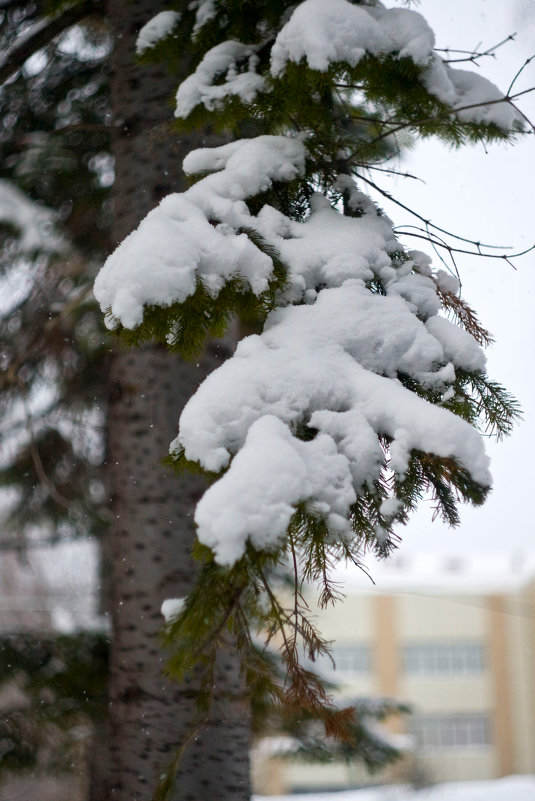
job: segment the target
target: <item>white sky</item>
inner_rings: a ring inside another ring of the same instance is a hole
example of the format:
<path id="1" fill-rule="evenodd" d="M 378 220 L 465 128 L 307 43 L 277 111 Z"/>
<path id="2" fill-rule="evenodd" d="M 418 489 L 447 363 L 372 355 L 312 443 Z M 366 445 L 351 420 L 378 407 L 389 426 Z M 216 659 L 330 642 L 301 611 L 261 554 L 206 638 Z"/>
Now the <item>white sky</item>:
<path id="1" fill-rule="evenodd" d="M 530 453 L 535 433 L 535 402 L 532 370 L 535 327 L 534 304 L 535 253 L 516 260 L 516 271 L 502 261 L 462 257 L 458 259 L 465 298 L 477 311 L 483 324 L 493 333 L 497 343 L 488 351 L 490 375 L 515 394 L 524 410 L 524 419 L 511 438 L 497 445 L 489 443 L 494 481 L 493 494 L 482 509 L 463 507 L 461 527 L 453 530 L 431 521 L 431 505 L 417 515 L 403 532 L 402 553 L 411 554 L 427 551 L 452 554 L 502 552 L 535 553 L 535 530 L 531 511 L 535 474 Z M 514 146 L 499 144 L 485 149 L 480 145 L 453 151 L 433 141 L 419 145 L 404 158 L 402 168 L 421 177 L 427 183 L 382 177 L 381 185 L 441 227 L 484 242 L 509 245 L 521 251 L 535 242 L 533 187 L 535 176 L 535 136 L 528 136 Z M 423 0 L 413 8 L 423 14 L 435 32 L 438 47 L 484 50 L 517 31 L 517 39 L 499 48 L 496 59 L 481 59 L 479 70 L 505 92 L 519 67 L 535 50 L 535 0 Z M 535 85 L 535 60 L 525 71 L 515 86 L 519 91 Z M 535 92 L 519 100 L 521 110 L 535 121 Z M 409 222 L 398 208 L 382 203 L 396 224 Z M 407 246 L 433 253 L 420 239 L 405 239 Z M 455 66 L 473 71 L 479 68 L 469 63 Z"/>

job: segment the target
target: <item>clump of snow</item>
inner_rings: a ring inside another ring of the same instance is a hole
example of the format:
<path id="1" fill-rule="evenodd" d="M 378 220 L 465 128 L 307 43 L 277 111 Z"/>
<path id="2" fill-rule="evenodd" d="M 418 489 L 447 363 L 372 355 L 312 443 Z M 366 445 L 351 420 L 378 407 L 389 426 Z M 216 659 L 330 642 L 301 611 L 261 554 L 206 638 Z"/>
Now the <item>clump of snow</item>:
<path id="1" fill-rule="evenodd" d="M 455 459 L 484 487 L 491 483 L 481 437 L 469 424 L 445 409 L 426 402 L 400 384 L 396 373 L 403 372 L 430 386 L 454 379 L 454 365 L 445 363 L 443 347 L 401 298 L 375 295 L 359 280 L 350 280 L 338 288 L 322 289 L 313 305 L 290 306 L 271 312 L 262 335 L 247 337 L 239 345 L 234 356 L 207 378 L 182 412 L 179 435 L 170 449 L 183 448 L 187 457 L 216 472 L 226 467 L 235 453 L 227 473 L 211 487 L 197 507 L 198 538 L 214 549 L 217 560 L 229 565 L 243 554 L 248 538 L 256 548 L 272 549 L 278 544 L 298 503 L 305 503 L 310 512 L 325 518 L 333 534 L 348 532 L 347 518 L 356 493 L 379 478 L 386 460 L 378 439 L 380 433 L 391 438 L 389 467 L 402 475 L 406 471 L 411 451 L 416 449 Z M 311 442 L 303 442 L 295 436 L 303 422 L 319 433 Z M 329 487 L 329 498 L 321 487 Z M 384 512 L 392 515 L 392 504 Z"/>
<path id="2" fill-rule="evenodd" d="M 195 24 L 193 30 L 195 36 L 207 22 L 216 16 L 215 0 L 193 0 L 188 7 L 191 9 L 196 9 L 196 15 Z"/>
<path id="3" fill-rule="evenodd" d="M 295 438 L 281 420 L 272 415 L 263 415 L 250 426 L 244 443 L 234 459 L 230 470 L 206 492 L 196 508 L 195 519 L 199 529 L 200 540 L 214 550 L 215 558 L 220 564 L 231 565 L 242 556 L 248 539 L 259 550 L 275 550 L 282 542 L 296 505 L 302 501 L 310 501 L 327 521 L 332 530 L 350 533 L 347 518 L 348 507 L 356 498 L 347 460 L 339 453 L 332 438 L 325 435 L 306 443 Z"/>
<path id="4" fill-rule="evenodd" d="M 400 57 L 409 56 L 418 64 L 425 64 L 429 62 L 434 44 L 434 35 L 424 18 L 415 12 L 405 9 L 390 9 L 356 6 L 346 0 L 329 0 L 328 4 L 321 0 L 306 0 L 297 6 L 290 19 L 278 34 L 271 56 L 271 71 L 274 76 L 281 76 L 288 61 L 299 63 L 304 58 L 312 69 L 326 71 L 331 63 L 345 61 L 354 67 L 366 53 L 381 55 L 394 53 Z"/>
<path id="5" fill-rule="evenodd" d="M 451 106 L 457 117 L 463 121 L 496 125 L 505 130 L 523 129 L 523 121 L 521 116 L 495 85 L 485 78 L 472 71 L 451 68 L 436 55 L 428 68 L 423 74 L 423 83 L 427 90 L 441 101 Z"/>
<path id="6" fill-rule="evenodd" d="M 176 104 L 175 117 L 186 118 L 197 105 L 202 104 L 209 110 L 213 109 L 229 96 L 239 97 L 243 102 L 252 102 L 257 93 L 265 89 L 265 79 L 256 72 L 258 61 L 255 47 L 235 41 L 226 41 L 208 51 L 194 72 L 180 84 L 176 96 Z M 224 77 L 224 80 L 214 84 L 214 79 Z"/>
<path id="7" fill-rule="evenodd" d="M 305 222 L 292 222 L 267 205 L 258 215 L 257 228 L 268 241 L 276 246 L 284 262 L 290 266 L 290 275 L 298 296 L 306 289 L 314 290 L 318 286 L 339 286 L 344 280 L 357 277 L 364 281 L 368 281 L 385 269 L 390 269 L 391 261 L 389 254 L 401 248 L 395 238 L 389 219 L 378 216 L 375 208 L 360 218 L 345 217 L 333 208 L 325 197 L 318 193 L 311 198 L 311 215 Z"/>
<path id="8" fill-rule="evenodd" d="M 161 40 L 171 35 L 181 19 L 180 13 L 170 10 L 166 10 L 159 13 L 143 26 L 139 32 L 136 42 L 136 51 L 137 55 L 141 55 L 148 50 L 153 48 Z"/>
<path id="9" fill-rule="evenodd" d="M 460 283 L 457 277 L 446 271 L 441 269 L 436 271 L 435 278 L 437 285 L 441 290 L 458 296 L 460 292 Z"/>
<path id="10" fill-rule="evenodd" d="M 357 6 L 346 0 L 306 0 L 298 4 L 289 20 L 279 33 L 271 51 L 271 72 L 274 77 L 281 77 L 288 62 L 298 63 L 304 59 L 310 68 L 325 72 L 332 63 L 345 62 L 354 66 L 367 54 L 379 57 L 391 55 L 397 58 L 410 57 L 415 63 L 423 68 L 422 81 L 429 93 L 451 106 L 458 117 L 464 121 L 496 125 L 505 130 L 522 129 L 522 118 L 495 85 L 475 72 L 451 68 L 433 51 L 435 41 L 434 34 L 423 17 L 417 12 L 407 9 L 387 9 L 382 6 Z"/>
<path id="11" fill-rule="evenodd" d="M 161 613 L 167 623 L 177 616 L 183 611 L 186 599 L 182 598 L 165 599 L 161 606 Z"/>
<path id="12" fill-rule="evenodd" d="M 386 517 L 393 517 L 401 509 L 402 505 L 401 501 L 396 498 L 390 497 L 384 499 L 381 504 L 380 510 L 382 515 Z"/>
<path id="13" fill-rule="evenodd" d="M 387 294 L 402 297 L 409 305 L 414 312 L 426 317 L 430 315 L 437 314 L 440 308 L 440 302 L 437 295 L 435 286 L 429 277 L 413 273 L 407 275 L 402 268 L 395 276 L 391 274 L 391 279 L 387 286 Z"/>
<path id="14" fill-rule="evenodd" d="M 254 220 L 243 200 L 268 189 L 274 180 L 290 180 L 304 169 L 305 149 L 301 139 L 281 136 L 265 136 L 252 140 L 242 140 L 218 148 L 198 150 L 185 161 L 185 170 L 209 170 L 216 163 L 220 171 L 208 176 L 183 193 L 167 196 L 121 244 L 105 263 L 95 282 L 94 291 L 103 311 L 107 312 L 106 323 L 112 329 L 119 321 L 125 328 L 134 328 L 142 322 L 144 305 L 168 306 L 178 301 L 182 302 L 194 293 L 198 281 L 215 297 L 228 279 L 239 277 L 257 296 L 266 290 L 273 270 L 272 260 L 251 242 L 247 235 L 236 233 L 240 227 L 254 227 Z"/>
<path id="15" fill-rule="evenodd" d="M 416 272 L 420 274 L 428 277 L 432 275 L 432 260 L 427 254 L 417 250 L 410 250 L 407 254 L 410 258 Z M 437 272 L 438 276 L 444 272 L 442 269 Z"/>
<path id="16" fill-rule="evenodd" d="M 431 52 L 435 44 L 435 37 L 434 33 L 423 16 L 417 12 L 407 9 L 394 8 L 386 9 L 380 3 L 375 6 L 371 5 L 367 9 L 368 13 L 376 19 L 386 40 L 387 47 L 382 48 L 383 52 L 394 54 L 399 58 L 410 57 L 417 65 L 427 65 L 429 61 Z"/>
<path id="17" fill-rule="evenodd" d="M 54 227 L 56 218 L 54 213 L 49 209 L 31 200 L 13 184 L 7 180 L 0 178 L 0 221 L 12 225 L 20 234 L 20 248 L 24 251 L 39 249 L 51 252 L 63 249 L 64 244 L 55 231 Z"/>
<path id="18" fill-rule="evenodd" d="M 472 336 L 458 326 L 443 317 L 433 316 L 426 321 L 426 328 L 442 346 L 445 358 L 464 370 L 471 371 L 481 371 L 485 369 L 486 363 L 486 356 Z"/>

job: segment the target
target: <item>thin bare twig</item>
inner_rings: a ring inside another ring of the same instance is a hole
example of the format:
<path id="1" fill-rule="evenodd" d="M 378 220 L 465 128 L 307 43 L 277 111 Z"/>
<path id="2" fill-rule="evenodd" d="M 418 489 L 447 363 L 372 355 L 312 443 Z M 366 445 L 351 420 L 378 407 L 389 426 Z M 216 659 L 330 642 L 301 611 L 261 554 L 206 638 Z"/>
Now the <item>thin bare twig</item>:
<path id="1" fill-rule="evenodd" d="M 425 235 L 412 232 L 399 232 L 405 236 L 410 236 L 426 240 L 438 247 L 444 248 L 451 253 L 456 253 L 492 259 L 500 259 L 508 263 L 512 268 L 516 270 L 515 266 L 511 260 L 527 254 L 535 249 L 535 244 L 522 251 L 511 254 L 492 254 L 479 251 L 472 251 L 452 246 L 437 239 L 433 240 L 432 235 Z M 396 230 L 405 227 L 400 225 Z"/>
<path id="2" fill-rule="evenodd" d="M 292 534 L 289 534 L 289 541 L 292 558 L 294 577 L 294 609 L 295 629 L 294 640 L 295 640 L 299 626 L 299 580 L 297 560 Z"/>
<path id="3" fill-rule="evenodd" d="M 358 166 L 365 169 L 377 171 L 390 174 L 396 175 L 400 177 L 404 177 L 419 181 L 425 184 L 426 182 L 420 177 L 407 172 L 403 172 L 393 169 L 383 168 L 370 164 L 363 163 Z"/>
<path id="4" fill-rule="evenodd" d="M 40 481 L 46 488 L 54 501 L 66 509 L 70 509 L 72 505 L 58 490 L 46 473 L 41 458 L 37 445 L 36 440 L 31 412 L 25 388 L 21 385 L 22 394 L 25 411 L 26 421 L 26 426 L 29 438 L 30 451 L 37 475 Z"/>
<path id="5" fill-rule="evenodd" d="M 528 57 L 522 66 L 519 69 L 513 78 L 508 88 L 506 95 L 510 96 L 513 86 L 524 70 L 535 57 L 535 55 Z"/>
<path id="6" fill-rule="evenodd" d="M 510 41 L 514 41 L 517 33 L 513 33 L 495 45 L 482 52 L 445 48 L 435 48 L 435 52 L 466 54 L 467 57 L 455 59 L 444 59 L 445 63 L 456 63 L 470 61 L 468 62 L 476 63 L 480 59 L 487 56 L 491 57 L 495 57 L 495 51 L 505 44 Z"/>
<path id="7" fill-rule="evenodd" d="M 409 227 L 413 227 L 419 230 L 425 230 L 429 240 L 437 257 L 449 272 L 450 268 L 443 256 L 437 245 L 438 242 L 443 242 L 444 246 L 446 247 L 448 243 L 441 237 L 437 234 L 432 235 L 428 224 L 424 229 L 420 229 L 416 226 L 410 226 L 400 226 L 400 228 Z M 459 283 L 459 287 L 462 287 L 461 275 L 453 254 L 451 250 L 448 250 L 449 257 L 453 266 L 453 272 Z"/>
<path id="8" fill-rule="evenodd" d="M 360 173 L 355 173 L 356 177 L 371 186 L 383 196 L 409 213 L 418 219 L 426 225 L 443 234 L 454 239 L 471 244 L 478 248 L 504 250 L 510 246 L 500 245 L 493 245 L 482 243 L 472 239 L 463 237 L 453 233 L 436 225 L 405 204 L 395 198 L 388 192 L 382 189 L 374 182 L 364 176 Z"/>

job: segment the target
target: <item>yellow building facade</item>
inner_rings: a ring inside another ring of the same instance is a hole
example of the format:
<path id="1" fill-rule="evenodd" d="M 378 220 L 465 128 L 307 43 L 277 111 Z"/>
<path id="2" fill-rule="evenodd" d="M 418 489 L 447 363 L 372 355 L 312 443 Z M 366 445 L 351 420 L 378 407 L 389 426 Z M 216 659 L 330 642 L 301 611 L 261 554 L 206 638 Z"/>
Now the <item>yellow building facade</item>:
<path id="1" fill-rule="evenodd" d="M 371 778 L 361 766 L 333 763 L 326 765 L 300 764 L 274 757 L 268 742 L 258 745 L 254 758 L 257 791 L 268 794 L 349 788 L 377 782 L 404 781 L 425 782 L 490 779 L 513 774 L 535 774 L 535 581 L 517 576 L 515 581 L 474 582 L 461 571 L 454 571 L 449 580 L 434 584 L 431 575 L 418 580 L 405 577 L 403 581 L 379 580 L 373 589 L 347 588 L 345 602 L 317 613 L 318 628 L 335 643 L 332 650 L 337 669 L 330 676 L 338 683 L 341 700 L 348 701 L 361 697 L 392 697 L 411 705 L 412 715 L 390 721 L 389 732 L 405 745 L 406 756 L 393 767 Z"/>

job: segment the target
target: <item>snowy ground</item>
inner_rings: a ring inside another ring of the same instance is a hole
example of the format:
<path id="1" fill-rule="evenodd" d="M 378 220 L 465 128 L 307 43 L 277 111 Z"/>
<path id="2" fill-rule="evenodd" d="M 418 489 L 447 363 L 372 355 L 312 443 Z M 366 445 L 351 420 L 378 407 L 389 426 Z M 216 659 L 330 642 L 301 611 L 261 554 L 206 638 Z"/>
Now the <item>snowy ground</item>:
<path id="1" fill-rule="evenodd" d="M 390 786 L 353 791 L 330 793 L 309 794 L 296 796 L 278 796 L 274 797 L 256 796 L 254 801 L 286 801 L 299 798 L 303 801 L 535 801 L 535 776 L 513 776 L 493 781 L 469 782 L 453 782 L 437 785 L 431 788 L 417 791 L 400 786 Z"/>

